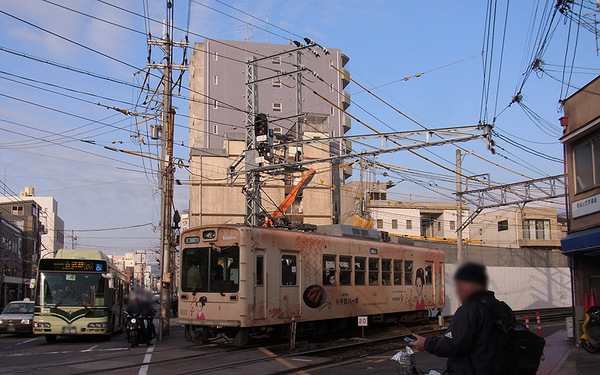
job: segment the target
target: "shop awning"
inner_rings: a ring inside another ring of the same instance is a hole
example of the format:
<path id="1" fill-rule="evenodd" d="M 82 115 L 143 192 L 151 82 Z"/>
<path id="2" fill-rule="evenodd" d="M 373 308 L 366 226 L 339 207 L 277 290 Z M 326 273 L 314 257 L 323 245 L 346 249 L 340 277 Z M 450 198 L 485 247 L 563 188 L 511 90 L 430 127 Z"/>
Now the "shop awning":
<path id="1" fill-rule="evenodd" d="M 568 236 L 561 240 L 561 252 L 566 255 L 583 252 L 600 252 L 600 227 L 596 227 L 581 231 L 570 233 Z"/>

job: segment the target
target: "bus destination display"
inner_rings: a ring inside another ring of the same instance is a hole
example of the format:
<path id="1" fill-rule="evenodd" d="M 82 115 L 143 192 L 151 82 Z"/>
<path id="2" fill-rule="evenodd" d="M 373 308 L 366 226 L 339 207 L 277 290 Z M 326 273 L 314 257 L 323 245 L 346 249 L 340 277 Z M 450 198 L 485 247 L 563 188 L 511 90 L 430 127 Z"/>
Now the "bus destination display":
<path id="1" fill-rule="evenodd" d="M 53 271 L 68 271 L 91 272 L 106 272 L 106 262 L 102 261 L 88 260 L 64 259 L 40 259 L 40 270 Z"/>

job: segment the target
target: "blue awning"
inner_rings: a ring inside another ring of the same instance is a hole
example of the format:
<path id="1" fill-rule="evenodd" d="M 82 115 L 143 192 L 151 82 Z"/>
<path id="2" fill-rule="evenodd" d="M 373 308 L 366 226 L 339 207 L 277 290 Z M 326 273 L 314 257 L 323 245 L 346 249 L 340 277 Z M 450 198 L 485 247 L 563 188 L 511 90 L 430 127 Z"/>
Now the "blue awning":
<path id="1" fill-rule="evenodd" d="M 561 240 L 561 252 L 567 255 L 578 252 L 591 252 L 600 251 L 600 227 L 596 227 L 585 230 L 571 233 L 568 236 Z"/>

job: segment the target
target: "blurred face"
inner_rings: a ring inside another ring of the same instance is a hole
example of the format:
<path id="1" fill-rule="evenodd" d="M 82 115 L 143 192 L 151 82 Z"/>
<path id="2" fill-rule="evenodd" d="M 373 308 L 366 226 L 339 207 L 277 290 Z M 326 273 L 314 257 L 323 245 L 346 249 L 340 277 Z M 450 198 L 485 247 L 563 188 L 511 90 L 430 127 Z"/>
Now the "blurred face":
<path id="1" fill-rule="evenodd" d="M 417 293 L 419 296 L 422 295 L 423 289 L 423 283 L 421 279 L 422 278 L 417 278 L 415 282 Z"/>
<path id="2" fill-rule="evenodd" d="M 470 296 L 477 292 L 485 290 L 484 286 L 474 282 L 467 281 L 455 280 L 456 293 L 461 303 L 463 303 L 468 300 Z"/>

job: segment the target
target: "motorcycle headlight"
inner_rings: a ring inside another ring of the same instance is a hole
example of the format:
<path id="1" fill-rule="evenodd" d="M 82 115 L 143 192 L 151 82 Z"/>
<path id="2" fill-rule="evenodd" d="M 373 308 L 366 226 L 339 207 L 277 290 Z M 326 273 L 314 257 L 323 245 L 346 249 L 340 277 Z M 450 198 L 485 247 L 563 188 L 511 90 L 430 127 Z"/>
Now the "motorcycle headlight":
<path id="1" fill-rule="evenodd" d="M 0 323 L 1 325 L 3 321 L 0 319 Z"/>
<path id="2" fill-rule="evenodd" d="M 30 320 L 28 319 L 22 319 L 21 322 L 21 324 L 30 324 Z"/>
<path id="3" fill-rule="evenodd" d="M 135 324 L 137 320 L 134 318 L 133 318 L 130 320 L 132 321 L 130 322 Z"/>

